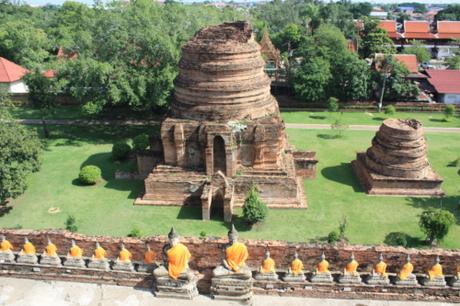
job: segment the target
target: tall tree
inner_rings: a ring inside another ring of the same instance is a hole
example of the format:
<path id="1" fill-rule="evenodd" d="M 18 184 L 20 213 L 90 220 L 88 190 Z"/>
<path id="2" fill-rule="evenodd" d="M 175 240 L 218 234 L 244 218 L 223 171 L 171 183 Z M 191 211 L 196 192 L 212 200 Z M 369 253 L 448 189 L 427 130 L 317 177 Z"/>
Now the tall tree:
<path id="1" fill-rule="evenodd" d="M 364 29 L 361 34 L 361 42 L 359 50 L 360 54 L 363 58 L 368 58 L 372 56 L 377 53 L 392 54 L 396 53 L 396 49 L 392 41 L 388 36 L 386 31 L 378 27 L 378 21 L 368 18 L 364 18 Z"/>

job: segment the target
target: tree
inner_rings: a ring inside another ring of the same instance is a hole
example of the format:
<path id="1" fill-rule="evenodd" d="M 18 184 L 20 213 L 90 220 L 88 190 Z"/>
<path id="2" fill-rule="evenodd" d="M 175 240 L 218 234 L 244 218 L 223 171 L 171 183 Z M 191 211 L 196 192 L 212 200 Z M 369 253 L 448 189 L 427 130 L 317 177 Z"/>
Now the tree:
<path id="1" fill-rule="evenodd" d="M 450 57 L 446 59 L 446 64 L 447 64 L 449 69 L 456 69 L 456 70 L 460 69 L 460 53 L 457 52 L 455 55 Z"/>
<path id="2" fill-rule="evenodd" d="M 435 244 L 443 239 L 448 233 L 449 229 L 455 222 L 455 216 L 451 212 L 439 209 L 430 209 L 423 211 L 420 217 L 419 224 L 422 231 L 426 234 L 428 242 L 431 244 Z"/>
<path id="3" fill-rule="evenodd" d="M 392 41 L 388 36 L 386 31 L 378 27 L 378 21 L 368 18 L 364 18 L 364 29 L 361 35 L 362 39 L 359 50 L 360 54 L 363 58 L 368 58 L 372 56 L 377 53 L 392 54 L 396 53 L 396 49 Z"/>
<path id="4" fill-rule="evenodd" d="M 276 36 L 275 41 L 276 46 L 283 52 L 288 52 L 289 56 L 293 49 L 297 49 L 301 41 L 303 33 L 299 25 L 292 23 L 290 23 Z"/>
<path id="5" fill-rule="evenodd" d="M 73 215 L 69 215 L 66 220 L 65 222 L 65 226 L 66 230 L 67 230 L 71 232 L 77 232 L 78 230 L 78 226 L 76 220 L 76 219 Z"/>
<path id="6" fill-rule="evenodd" d="M 338 99 L 334 97 L 330 97 L 328 100 L 328 110 L 331 112 L 337 112 L 339 109 Z"/>
<path id="7" fill-rule="evenodd" d="M 435 18 L 439 21 L 443 20 L 460 21 L 460 4 L 453 4 L 449 5 L 444 9 L 438 12 L 438 13 Z"/>
<path id="8" fill-rule="evenodd" d="M 369 16 L 373 8 L 371 3 L 365 2 L 361 2 L 363 3 L 351 3 L 350 7 L 350 11 L 353 15 L 354 20 L 355 19 L 359 19 L 364 17 Z"/>
<path id="9" fill-rule="evenodd" d="M 258 222 L 264 221 L 268 213 L 268 209 L 266 205 L 260 198 L 259 193 L 256 187 L 252 185 L 246 197 L 243 207 L 243 217 L 245 221 L 252 225 Z"/>
<path id="10" fill-rule="evenodd" d="M 42 149 L 42 144 L 35 133 L 31 130 L 27 129 L 23 126 L 10 121 L 0 123 L 0 204 L 3 204 L 9 198 L 15 198 L 23 193 L 27 187 L 27 178 L 30 173 L 38 171 L 40 166 L 40 157 Z"/>
<path id="11" fill-rule="evenodd" d="M 449 121 L 451 117 L 453 117 L 455 114 L 456 110 L 454 105 L 450 104 L 448 106 L 447 104 L 444 110 L 445 121 Z"/>
<path id="12" fill-rule="evenodd" d="M 425 48 L 421 42 L 417 41 L 414 40 L 409 47 L 404 48 L 404 53 L 407 54 L 415 54 L 419 63 L 423 63 L 427 62 L 431 59 L 431 55 L 429 51 Z"/>
<path id="13" fill-rule="evenodd" d="M 294 90 L 296 95 L 304 99 L 309 102 L 318 102 L 325 101 L 327 94 L 326 89 L 332 76 L 330 69 L 329 61 L 321 57 L 314 57 L 309 59 L 305 59 L 295 71 L 294 74 Z"/>

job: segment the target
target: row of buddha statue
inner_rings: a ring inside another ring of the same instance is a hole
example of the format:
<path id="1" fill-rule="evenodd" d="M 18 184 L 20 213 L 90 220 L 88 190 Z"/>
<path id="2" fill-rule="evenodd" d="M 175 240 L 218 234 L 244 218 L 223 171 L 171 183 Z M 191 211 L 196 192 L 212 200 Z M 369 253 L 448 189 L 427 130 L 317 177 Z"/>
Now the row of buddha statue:
<path id="1" fill-rule="evenodd" d="M 96 241 L 93 254 L 85 261 L 84 252 L 73 239 L 71 245 L 63 261 L 58 254 L 56 245 L 48 238 L 47 244 L 42 253 L 38 256 L 36 248 L 28 238 L 24 238 L 24 243 L 17 255 L 17 261 L 13 249 L 13 245 L 2 235 L 0 245 L 0 261 L 9 263 L 36 264 L 59 266 L 82 268 L 86 267 L 95 269 L 110 270 L 110 261 L 106 256 L 106 250 Z M 118 256 L 113 262 L 112 269 L 117 270 L 130 272 L 134 271 L 134 266 L 132 262 L 132 253 L 121 243 Z M 139 266 L 138 271 L 146 271 L 154 266 L 156 254 L 147 244 L 143 261 Z"/>
<path id="2" fill-rule="evenodd" d="M 238 233 L 233 225 L 228 233 L 228 243 L 222 247 L 222 262 L 212 271 L 211 290 L 211 295 L 217 299 L 237 300 L 249 303 L 252 299 L 252 289 L 253 281 L 272 282 L 308 282 L 322 284 L 328 284 L 335 283 L 333 275 L 338 275 L 338 284 L 362 284 L 364 280 L 369 285 L 391 285 L 390 277 L 382 254 L 380 254 L 371 274 L 367 273 L 360 274 L 358 270 L 359 264 L 352 253 L 342 273 L 332 273 L 329 269 L 329 264 L 323 252 L 314 270 L 310 273 L 306 273 L 304 265 L 296 251 L 286 273 L 281 273 L 281 281 L 275 263 L 267 247 L 264 258 L 259 268 L 253 273 L 246 263 L 249 253 L 246 245 L 238 240 Z M 189 264 L 192 255 L 186 246 L 180 242 L 180 237 L 172 227 L 167 242 L 163 248 L 163 259 L 161 263 L 155 263 L 156 255 L 147 244 L 143 262 L 139 265 L 138 270 L 144 272 L 153 271 L 155 291 L 158 297 L 178 297 L 191 299 L 198 295 L 197 282 L 199 273 L 190 269 Z M 405 263 L 395 277 L 391 278 L 394 285 L 409 286 L 419 286 L 418 280 L 414 272 L 414 267 L 408 254 Z M 447 282 L 438 256 L 435 263 L 427 272 L 425 277 L 420 277 L 423 285 L 433 287 L 447 287 Z M 94 252 L 88 262 L 87 268 L 102 269 L 106 270 L 110 269 L 105 249 L 97 242 Z M 64 266 L 85 267 L 85 262 L 83 258 L 83 251 L 73 240 L 63 264 Z M 22 248 L 18 254 L 16 262 L 21 263 L 36 264 L 38 261 L 35 247 L 26 237 Z M 131 253 L 121 244 L 119 254 L 112 267 L 113 270 L 134 271 Z M 49 240 L 40 258 L 40 264 L 61 265 L 61 259 L 58 255 L 56 246 Z M 15 257 L 12 244 L 3 235 L 0 245 L 0 262 L 15 262 Z M 460 288 L 460 265 L 451 285 L 456 288 Z"/>

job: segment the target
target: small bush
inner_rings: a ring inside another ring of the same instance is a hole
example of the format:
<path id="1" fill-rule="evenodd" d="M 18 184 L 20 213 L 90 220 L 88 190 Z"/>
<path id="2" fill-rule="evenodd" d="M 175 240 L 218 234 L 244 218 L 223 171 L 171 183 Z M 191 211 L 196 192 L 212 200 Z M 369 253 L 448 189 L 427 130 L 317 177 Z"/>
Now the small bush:
<path id="1" fill-rule="evenodd" d="M 86 103 L 81 107 L 81 113 L 86 116 L 90 117 L 95 115 L 102 111 L 102 104 L 100 103 L 90 101 Z"/>
<path id="2" fill-rule="evenodd" d="M 140 229 L 136 227 L 134 227 L 128 234 L 127 236 L 130 237 L 136 238 L 140 238 L 142 237 L 142 233 Z"/>
<path id="3" fill-rule="evenodd" d="M 332 244 L 336 243 L 340 239 L 338 231 L 334 230 L 332 231 L 328 234 L 327 239 L 328 243 Z"/>
<path id="4" fill-rule="evenodd" d="M 426 234 L 428 242 L 431 244 L 435 244 L 443 239 L 447 235 L 450 228 L 456 221 L 455 216 L 450 212 L 445 210 L 437 209 L 429 209 L 422 212 L 419 222 L 420 229 Z"/>
<path id="5" fill-rule="evenodd" d="M 201 231 L 199 234 L 200 238 L 205 238 L 207 235 L 208 234 L 204 231 Z"/>
<path id="6" fill-rule="evenodd" d="M 253 185 L 250 189 L 244 203 L 243 208 L 243 217 L 245 221 L 252 225 L 265 219 L 268 213 L 268 209 L 265 203 L 261 201 L 257 188 Z"/>
<path id="7" fill-rule="evenodd" d="M 450 167 L 458 167 L 460 164 L 460 157 L 458 157 L 458 158 L 451 162 L 449 162 L 447 166 Z"/>
<path id="8" fill-rule="evenodd" d="M 328 110 L 331 112 L 337 112 L 339 109 L 338 99 L 334 97 L 330 97 L 328 100 Z"/>
<path id="9" fill-rule="evenodd" d="M 347 240 L 346 235 L 346 231 L 348 223 L 346 216 L 343 216 L 342 219 L 339 224 L 339 239 L 346 240 Z"/>
<path id="10" fill-rule="evenodd" d="M 385 107 L 384 112 L 387 116 L 393 116 L 396 112 L 396 110 L 394 106 L 393 105 L 389 105 Z"/>
<path id="11" fill-rule="evenodd" d="M 112 156 L 113 160 L 118 161 L 125 160 L 129 155 L 131 151 L 131 147 L 129 144 L 122 142 L 118 142 L 120 143 L 115 143 L 112 148 Z"/>
<path id="12" fill-rule="evenodd" d="M 75 217 L 73 215 L 69 215 L 66 220 L 65 222 L 65 226 L 66 230 L 73 232 L 77 232 L 78 230 L 78 226 L 77 226 Z"/>
<path id="13" fill-rule="evenodd" d="M 384 242 L 385 244 L 393 246 L 400 246 L 407 247 L 408 243 L 408 235 L 402 232 L 390 232 L 390 233 L 386 235 Z"/>
<path id="14" fill-rule="evenodd" d="M 90 165 L 83 167 L 80 171 L 79 176 L 79 180 L 82 184 L 89 185 L 93 185 L 97 183 L 101 178 L 101 170 L 97 166 L 91 165 Z"/>
<path id="15" fill-rule="evenodd" d="M 455 106 L 451 104 L 445 106 L 444 112 L 445 120 L 448 121 L 455 115 L 455 110 L 456 112 Z"/>
<path id="16" fill-rule="evenodd" d="M 133 150 L 137 152 L 143 151 L 147 149 L 148 148 L 150 144 L 149 140 L 149 136 L 146 134 L 140 134 L 133 138 Z"/>
<path id="17" fill-rule="evenodd" d="M 349 126 L 343 123 L 343 121 L 340 117 L 339 119 L 336 119 L 332 125 L 331 123 L 331 128 L 334 134 L 334 138 L 341 138 L 344 136 L 344 132 L 348 130 Z"/>

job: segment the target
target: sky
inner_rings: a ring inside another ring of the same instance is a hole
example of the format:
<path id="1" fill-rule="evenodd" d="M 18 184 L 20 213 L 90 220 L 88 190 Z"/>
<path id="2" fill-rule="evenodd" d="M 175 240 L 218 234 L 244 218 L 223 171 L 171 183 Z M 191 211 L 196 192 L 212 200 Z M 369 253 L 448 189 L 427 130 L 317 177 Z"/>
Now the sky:
<path id="1" fill-rule="evenodd" d="M 52 0 L 26 0 L 23 2 L 25 2 L 31 5 L 57 4 L 61 4 L 66 1 Z M 354 2 L 361 2 L 382 3 L 396 3 L 411 2 L 414 0 L 351 0 Z M 450 3 L 459 3 L 460 1 L 460 0 L 418 0 L 417 2 L 425 3 L 427 4 Z M 92 4 L 94 0 L 73 0 L 75 1 L 88 4 Z M 240 2 L 247 1 L 249 0 L 235 0 L 235 2 Z M 194 1 L 188 0 L 185 2 L 192 2 Z M 195 0 L 196 2 L 201 1 L 199 0 Z"/>

